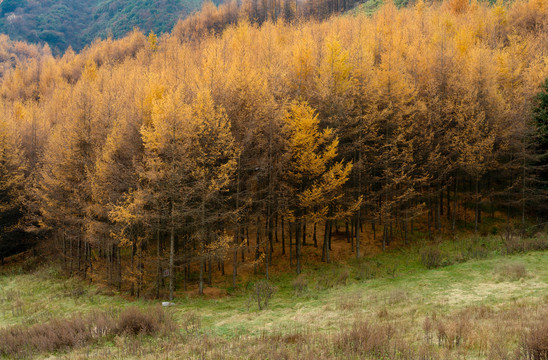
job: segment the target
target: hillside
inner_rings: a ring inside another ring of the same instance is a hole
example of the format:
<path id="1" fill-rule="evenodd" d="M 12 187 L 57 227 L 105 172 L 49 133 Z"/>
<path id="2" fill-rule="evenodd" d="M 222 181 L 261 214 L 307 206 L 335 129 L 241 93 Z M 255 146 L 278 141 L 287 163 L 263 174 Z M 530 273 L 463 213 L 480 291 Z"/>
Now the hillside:
<path id="1" fill-rule="evenodd" d="M 256 278 L 239 288 L 207 288 L 208 298 L 201 298 L 190 292 L 180 297 L 161 315 L 155 301 L 129 301 L 121 296 L 78 280 L 63 278 L 56 267 L 49 266 L 28 274 L 17 267 L 0 276 L 0 333 L 5 341 L 0 344 L 0 356 L 42 358 L 49 353 L 54 359 L 155 359 L 160 358 L 215 359 L 454 359 L 545 359 L 546 351 L 542 349 L 547 340 L 545 317 L 548 312 L 548 252 L 531 252 L 502 256 L 498 237 L 462 239 L 442 244 L 443 252 L 460 257 L 471 249 L 485 249 L 482 255 L 463 263 L 429 270 L 422 264 L 418 246 L 403 253 L 398 251 L 361 260 L 321 266 L 307 271 L 296 280 L 284 273 L 272 278 L 276 291 L 267 307 L 259 312 L 253 297 Z M 122 312 L 124 334 L 109 336 L 110 328 L 102 323 Z M 25 348 L 10 347 L 24 329 L 30 329 Z M 74 342 L 73 337 L 83 339 L 86 329 L 97 321 L 86 341 Z M 40 342 L 40 332 L 48 328 L 48 323 L 57 327 Z M 364 268 L 371 265 L 377 270 L 365 276 Z M 536 243 L 547 243 L 544 234 Z M 105 335 L 101 336 L 96 327 L 102 328 Z M 144 324 L 152 325 L 150 332 Z"/>
<path id="2" fill-rule="evenodd" d="M 169 31 L 177 20 L 199 8 L 201 0 L 146 0 L 132 1 L 110 0 L 46 0 L 42 1 L 32 0 L 3 0 L 0 5 L 0 33 L 8 34 L 12 39 L 36 43 L 47 42 L 55 52 L 63 51 L 70 45 L 76 50 L 81 49 L 98 37 L 104 38 L 110 35 L 117 38 L 126 34 L 136 26 L 146 33 L 152 30 L 156 33 L 161 33 Z"/>
<path id="3" fill-rule="evenodd" d="M 217 6 L 209 2 L 161 36 L 135 29 L 116 39 L 138 21 L 158 31 L 169 21 L 161 13 L 176 14 L 175 2 L 48 2 L 0 0 L 0 17 L 7 19 L 12 31 L 28 33 L 55 46 L 28 43 L 0 34 L 0 291 L 0 358 L 98 359 L 239 359 L 548 360 L 548 0 L 520 0 L 494 3 L 457 0 L 401 6 L 401 1 L 374 2 L 350 12 L 355 0 L 233 0 Z M 70 50 L 71 41 L 80 41 L 81 52 Z"/>

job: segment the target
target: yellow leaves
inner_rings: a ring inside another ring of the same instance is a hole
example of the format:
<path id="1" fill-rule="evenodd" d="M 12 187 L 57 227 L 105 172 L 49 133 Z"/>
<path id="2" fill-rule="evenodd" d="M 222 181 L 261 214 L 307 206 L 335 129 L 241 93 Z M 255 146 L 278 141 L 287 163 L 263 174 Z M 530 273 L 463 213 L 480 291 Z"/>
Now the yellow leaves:
<path id="1" fill-rule="evenodd" d="M 152 52 L 156 52 L 158 49 L 158 39 L 156 34 L 152 31 L 151 30 L 148 36 L 148 43 L 149 47 Z"/>
<path id="2" fill-rule="evenodd" d="M 342 196 L 342 187 L 347 181 L 353 164 L 341 162 L 333 162 L 337 155 L 338 140 L 333 138 L 332 130 L 328 129 L 320 132 L 318 117 L 306 102 L 295 102 L 290 105 L 289 110 L 285 117 L 287 130 L 289 134 L 290 170 L 289 181 L 294 183 L 297 189 L 298 208 L 309 209 L 317 218 L 327 216 L 329 207 L 336 203 Z"/>
<path id="3" fill-rule="evenodd" d="M 224 231 L 216 235 L 213 241 L 212 241 L 205 246 L 202 254 L 200 255 L 211 257 L 223 258 L 233 246 L 234 237 L 230 235 L 225 231 Z"/>
<path id="4" fill-rule="evenodd" d="M 20 122 L 23 120 L 24 120 L 28 113 L 23 104 L 19 101 L 16 101 L 14 105 L 14 114 L 15 120 L 16 122 Z"/>
<path id="5" fill-rule="evenodd" d="M 470 48 L 474 45 L 476 37 L 474 33 L 470 29 L 464 28 L 460 28 L 455 37 L 456 47 L 462 57 L 466 56 Z"/>
<path id="6" fill-rule="evenodd" d="M 96 80 L 98 75 L 97 73 L 98 71 L 95 61 L 94 61 L 90 59 L 86 62 L 82 76 L 82 80 L 92 82 Z"/>
<path id="7" fill-rule="evenodd" d="M 348 180 L 352 167 L 352 163 L 344 163 L 341 161 L 335 163 L 324 173 L 323 173 L 318 181 L 314 183 L 298 195 L 301 206 L 305 208 L 313 208 L 318 206 L 321 204 L 328 204 L 333 203 L 342 197 L 344 195 L 340 191 L 344 185 Z"/>
<path id="8" fill-rule="evenodd" d="M 471 0 L 449 0 L 448 4 L 449 6 L 450 11 L 454 13 L 455 14 L 463 14 L 467 12 L 469 8 L 469 1 Z"/>
<path id="9" fill-rule="evenodd" d="M 336 140 L 329 144 L 327 144 L 332 135 L 331 130 L 327 129 L 320 133 L 318 116 L 310 106 L 304 102 L 296 102 L 290 105 L 289 111 L 286 116 L 286 123 L 290 133 L 290 144 L 295 172 L 300 177 L 315 177 L 324 172 L 327 163 L 336 156 L 337 143 Z"/>
<path id="10" fill-rule="evenodd" d="M 314 47 L 314 43 L 309 34 L 303 33 L 300 40 L 296 42 L 292 49 L 292 64 L 291 68 L 293 69 L 295 81 L 291 83 L 291 86 L 300 93 L 304 93 L 310 85 L 315 72 L 315 55 L 313 51 Z"/>
<path id="11" fill-rule="evenodd" d="M 318 83 L 323 96 L 326 98 L 341 97 L 346 95 L 351 88 L 353 84 L 351 77 L 352 66 L 349 61 L 349 51 L 343 49 L 342 45 L 336 37 L 331 37 L 324 45 L 322 57 L 322 61 L 320 65 Z"/>
<path id="12" fill-rule="evenodd" d="M 492 11 L 497 23 L 500 25 L 506 25 L 508 21 L 507 20 L 507 10 L 502 0 L 497 0 L 497 2 L 495 6 L 493 6 Z"/>
<path id="13" fill-rule="evenodd" d="M 144 96 L 141 103 L 142 104 L 138 104 L 145 116 L 145 123 L 151 120 L 154 107 L 156 102 L 160 100 L 164 95 L 167 89 L 164 84 L 160 83 L 158 79 L 151 79 L 151 80 L 148 86 L 145 90 Z"/>

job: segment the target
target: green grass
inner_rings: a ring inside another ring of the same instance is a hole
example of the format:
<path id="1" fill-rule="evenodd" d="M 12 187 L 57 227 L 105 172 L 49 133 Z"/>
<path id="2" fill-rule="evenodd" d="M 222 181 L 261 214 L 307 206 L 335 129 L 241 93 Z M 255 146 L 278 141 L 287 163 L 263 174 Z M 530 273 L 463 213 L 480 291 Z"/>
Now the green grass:
<path id="1" fill-rule="evenodd" d="M 495 237 L 489 239 L 467 239 L 442 243 L 439 248 L 450 257 L 459 257 L 459 252 L 466 252 L 474 244 L 486 249 L 484 257 L 427 271 L 420 261 L 419 246 L 342 264 L 323 264 L 307 269 L 304 275 L 309 286 L 300 294 L 295 295 L 292 285 L 294 275 L 283 274 L 271 279 L 278 289 L 267 310 L 258 311 L 255 303 L 247 307 L 249 292 L 242 286 L 232 291 L 233 295 L 214 300 L 187 297 L 175 299 L 176 306 L 169 310 L 182 326 L 192 313 L 200 319 L 199 335 L 228 342 L 243 337 L 259 338 L 265 334 L 291 334 L 300 333 L 331 334 L 349 326 L 358 318 L 374 321 L 399 321 L 409 324 L 410 339 L 420 337 L 422 320 L 434 313 L 443 316 L 479 306 L 486 306 L 496 312 L 510 311 L 517 306 L 526 308 L 548 303 L 548 252 L 536 252 L 507 256 L 502 255 Z M 6 275 L 0 276 L 0 327 L 18 324 L 30 325 L 58 317 L 66 317 L 75 312 L 86 313 L 95 310 L 114 310 L 136 305 L 143 308 L 156 305 L 156 301 L 129 301 L 117 295 L 105 296 L 93 286 L 79 280 L 62 278 L 53 268 L 46 267 L 30 274 Z M 528 275 L 524 278 L 507 280 L 500 273 L 500 264 L 523 264 Z M 374 277 L 366 280 L 360 276 L 360 267 L 367 263 L 375 269 Z M 85 351 L 105 351 L 121 340 L 113 340 L 106 343 L 92 346 Z M 145 342 L 150 346 L 157 340 L 150 339 Z M 340 278 L 348 277 L 345 284 Z"/>

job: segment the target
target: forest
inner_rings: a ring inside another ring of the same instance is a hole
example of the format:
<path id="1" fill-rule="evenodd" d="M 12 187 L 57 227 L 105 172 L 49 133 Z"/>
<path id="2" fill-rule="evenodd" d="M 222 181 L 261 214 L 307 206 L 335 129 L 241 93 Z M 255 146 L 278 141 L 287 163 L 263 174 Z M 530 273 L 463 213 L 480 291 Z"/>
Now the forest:
<path id="1" fill-rule="evenodd" d="M 8 35 L 15 40 L 35 43 L 46 44 L 57 54 L 62 54 L 69 46 L 78 51 L 96 39 L 110 37 L 119 38 L 137 27 L 146 32 L 153 31 L 162 33 L 170 31 L 174 24 L 180 19 L 199 9 L 201 2 L 190 0 L 144 0 L 136 1 L 102 0 L 3 0 L 0 4 L 0 32 Z"/>
<path id="2" fill-rule="evenodd" d="M 548 1 L 526 0 L 498 4 L 461 0 L 429 4 L 419 0 L 412 6 L 397 8 L 390 0 L 371 16 L 357 11 L 334 17 L 317 12 L 305 20 L 290 2 L 255 8 L 256 2 L 205 6 L 203 11 L 177 23 L 172 32 L 160 36 L 135 30 L 122 38 L 97 41 L 77 53 L 70 49 L 61 56 L 53 56 L 48 48 L 27 45 L 26 55 L 5 70 L 0 87 L 0 259 L 12 254 L 19 245 L 11 234 L 22 231 L 33 235 L 52 256 L 60 260 L 67 273 L 141 297 L 177 297 L 177 292 L 197 287 L 200 294 L 216 278 L 229 278 L 236 287 L 244 270 L 269 278 L 273 264 L 288 258 L 291 271 L 301 273 L 308 248 L 317 248 L 322 262 L 331 263 L 333 246 L 343 246 L 357 258 L 396 246 L 408 245 L 419 235 L 430 240 L 464 231 L 482 234 L 540 225 L 546 216 L 546 196 L 548 132 Z M 505 218 L 506 229 L 494 229 L 484 222 L 485 216 Z M 5 46 L 24 48 L 6 38 Z M 328 2 L 336 12 L 340 2 Z"/>

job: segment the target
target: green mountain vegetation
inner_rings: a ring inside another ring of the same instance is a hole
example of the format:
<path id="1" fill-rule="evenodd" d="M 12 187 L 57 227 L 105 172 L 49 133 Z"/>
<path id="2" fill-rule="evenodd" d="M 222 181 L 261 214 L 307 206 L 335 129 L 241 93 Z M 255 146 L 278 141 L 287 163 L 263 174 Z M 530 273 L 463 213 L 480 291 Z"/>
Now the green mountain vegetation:
<path id="1" fill-rule="evenodd" d="M 136 27 L 146 32 L 152 31 L 159 33 L 169 31 L 178 19 L 184 17 L 201 6 L 201 0 L 144 0 L 132 1 L 110 0 L 5 0 L 0 3 L 0 32 L 7 34 L 14 40 L 21 40 L 34 43 L 47 43 L 56 52 L 64 51 L 69 45 L 78 51 L 98 37 L 105 38 L 111 35 L 116 38 L 124 35 Z"/>

